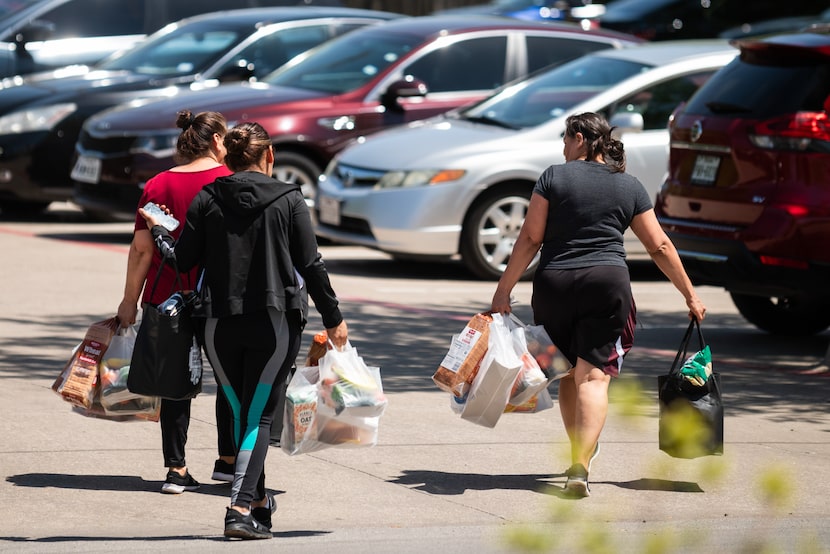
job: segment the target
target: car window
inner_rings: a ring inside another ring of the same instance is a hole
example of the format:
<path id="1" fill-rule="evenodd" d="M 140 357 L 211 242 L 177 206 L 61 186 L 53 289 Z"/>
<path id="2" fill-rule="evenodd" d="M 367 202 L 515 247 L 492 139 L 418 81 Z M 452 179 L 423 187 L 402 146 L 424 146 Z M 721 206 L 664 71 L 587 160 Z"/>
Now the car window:
<path id="1" fill-rule="evenodd" d="M 649 69 L 649 65 L 598 56 L 585 56 L 540 74 L 534 78 L 511 85 L 492 96 L 462 111 L 460 116 L 471 119 L 498 122 L 509 127 L 520 128 L 535 126 L 562 115 L 581 102 L 632 76 Z"/>
<path id="2" fill-rule="evenodd" d="M 145 0 L 75 0 L 65 3 L 41 15 L 38 19 L 54 24 L 55 32 L 51 38 L 55 39 L 104 36 L 139 35 L 146 33 L 145 20 L 146 11 Z"/>
<path id="3" fill-rule="evenodd" d="M 416 36 L 386 32 L 377 28 L 371 33 L 349 33 L 337 39 L 324 43 L 307 56 L 303 56 L 282 67 L 264 79 L 268 84 L 312 90 L 333 94 L 339 94 L 356 89 L 366 84 L 397 61 L 420 45 L 422 39 Z"/>
<path id="4" fill-rule="evenodd" d="M 800 111 L 821 111 L 825 99 L 830 91 L 830 64 L 816 64 L 798 63 L 793 59 L 786 65 L 759 65 L 736 59 L 712 77 L 690 101 L 685 109 L 687 113 L 703 115 L 720 114 L 738 114 L 744 117 L 762 118 Z"/>
<path id="5" fill-rule="evenodd" d="M 610 44 L 603 42 L 578 40 L 571 38 L 564 38 L 533 36 L 528 36 L 527 44 L 528 72 L 532 73 L 540 69 L 560 63 L 564 60 L 570 60 L 595 51 L 608 48 Z"/>
<path id="6" fill-rule="evenodd" d="M 153 39 L 138 48 L 116 57 L 106 60 L 99 65 L 99 69 L 114 70 L 127 70 L 142 74 L 160 77 L 169 77 L 193 74 L 206 68 L 220 58 L 231 46 L 240 42 L 245 37 L 238 32 L 227 30 L 196 30 L 184 32 L 178 30 Z"/>
<path id="7" fill-rule="evenodd" d="M 616 103 L 612 110 L 604 110 L 605 112 L 622 113 L 638 113 L 643 116 L 644 130 L 661 130 L 666 129 L 670 115 L 679 104 L 689 99 L 700 86 L 712 75 L 715 71 L 706 71 L 678 77 L 652 85 L 633 94 Z"/>
<path id="8" fill-rule="evenodd" d="M 229 65 L 237 65 L 241 62 L 247 62 L 252 68 L 254 77 L 261 79 L 281 66 L 297 55 L 325 41 L 329 36 L 329 25 L 322 25 L 306 26 L 290 29 L 281 29 L 261 38 L 243 49 Z"/>
<path id="9" fill-rule="evenodd" d="M 472 90 L 491 90 L 505 83 L 505 67 L 507 40 L 505 36 L 475 38 L 455 42 L 429 52 L 404 69 L 404 73 L 415 77 L 425 82 L 430 93 Z"/>
<path id="10" fill-rule="evenodd" d="M 0 22 L 4 22 L 4 20 L 15 14 L 24 10 L 40 1 L 41 0 L 0 0 Z"/>

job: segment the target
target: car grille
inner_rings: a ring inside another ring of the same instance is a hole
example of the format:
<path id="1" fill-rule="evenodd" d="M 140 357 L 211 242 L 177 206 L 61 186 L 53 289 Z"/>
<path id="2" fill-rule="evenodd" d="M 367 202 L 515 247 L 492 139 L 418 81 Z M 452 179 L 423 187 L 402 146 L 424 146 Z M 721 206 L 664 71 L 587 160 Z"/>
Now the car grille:
<path id="1" fill-rule="evenodd" d="M 135 137 L 95 137 L 83 130 L 78 140 L 78 144 L 83 151 L 93 151 L 105 154 L 112 154 L 126 152 L 129 150 L 135 141 Z"/>
<path id="2" fill-rule="evenodd" d="M 319 223 L 317 224 L 322 228 L 328 228 L 372 238 L 375 238 L 367 221 L 359 218 L 350 217 L 342 215 L 339 226 L 334 226 L 329 224 Z M 319 209 L 316 214 L 319 222 Z"/>
<path id="3" fill-rule="evenodd" d="M 337 163 L 332 172 L 332 176 L 339 180 L 341 184 L 344 188 L 368 187 L 374 187 L 386 172 L 378 170 L 373 170 Z"/>

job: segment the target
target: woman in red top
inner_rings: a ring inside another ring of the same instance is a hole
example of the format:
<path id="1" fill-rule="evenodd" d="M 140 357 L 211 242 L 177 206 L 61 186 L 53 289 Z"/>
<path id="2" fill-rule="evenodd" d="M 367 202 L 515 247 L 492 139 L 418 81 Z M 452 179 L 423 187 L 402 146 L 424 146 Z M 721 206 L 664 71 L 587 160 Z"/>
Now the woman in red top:
<path id="1" fill-rule="evenodd" d="M 216 112 L 203 112 L 194 116 L 190 111 L 184 110 L 178 113 L 176 124 L 182 131 L 177 141 L 175 159 L 178 165 L 153 177 L 147 182 L 138 206 L 142 207 L 148 202 L 166 206 L 176 218 L 183 220 L 192 200 L 204 186 L 232 173 L 223 163 L 226 152 L 223 141 L 227 128 L 224 116 Z M 161 263 L 161 258 L 143 218 L 137 213 L 133 240 L 130 247 L 124 296 L 118 308 L 117 316 L 122 326 L 132 325 L 136 321 L 139 297 L 143 291 L 142 304 L 156 306 L 168 298 L 173 290 L 178 290 L 175 272 L 169 265 L 165 266 L 154 291 L 153 284 Z M 162 493 L 177 494 L 198 488 L 199 484 L 188 472 L 185 459 L 185 447 L 189 425 L 191 403 L 190 399 L 177 401 L 162 399 L 160 421 L 164 461 L 168 471 Z M 230 434 L 230 416 L 226 402 L 217 393 L 216 406 L 219 457 L 214 468 L 213 479 L 230 482 L 233 478 L 234 448 Z M 194 290 L 197 284 L 198 267 L 181 275 L 184 290 Z M 184 225 L 180 225 L 172 234 L 177 239 Z"/>

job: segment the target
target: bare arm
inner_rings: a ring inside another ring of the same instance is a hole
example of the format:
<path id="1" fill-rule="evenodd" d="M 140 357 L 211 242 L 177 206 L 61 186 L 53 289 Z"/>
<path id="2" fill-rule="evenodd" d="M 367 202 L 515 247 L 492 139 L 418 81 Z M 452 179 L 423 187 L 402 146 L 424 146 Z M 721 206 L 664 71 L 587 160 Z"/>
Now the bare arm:
<path id="1" fill-rule="evenodd" d="M 491 303 L 491 311 L 501 313 L 511 313 L 510 297 L 513 289 L 541 247 L 546 227 L 549 203 L 543 196 L 533 193 L 531 197 L 528 211 L 517 239 L 515 243 L 507 266 L 499 281 Z"/>
<path id="2" fill-rule="evenodd" d="M 149 229 L 142 229 L 135 232 L 130 247 L 128 257 L 127 272 L 123 298 L 118 308 L 117 316 L 121 325 L 125 327 L 135 323 L 137 314 L 137 307 L 147 276 L 155 247 Z"/>
<path id="3" fill-rule="evenodd" d="M 695 316 L 700 322 L 704 319 L 706 310 L 705 306 L 697 296 L 693 286 L 683 266 L 676 249 L 671 241 L 660 226 L 652 209 L 634 217 L 630 227 L 658 267 L 685 298 L 690 317 Z"/>

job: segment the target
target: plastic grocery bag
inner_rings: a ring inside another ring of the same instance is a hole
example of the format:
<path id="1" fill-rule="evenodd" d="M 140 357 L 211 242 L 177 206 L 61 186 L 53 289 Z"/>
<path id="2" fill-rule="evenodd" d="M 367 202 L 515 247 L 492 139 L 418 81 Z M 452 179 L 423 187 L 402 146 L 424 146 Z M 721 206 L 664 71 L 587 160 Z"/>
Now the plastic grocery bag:
<path id="1" fill-rule="evenodd" d="M 348 343 L 342 350 L 332 345 L 319 360 L 320 386 L 320 396 L 324 404 L 333 409 L 335 414 L 362 417 L 377 417 L 383 414 L 387 404 L 387 400 L 383 393 L 379 367 L 369 367 L 358 354 L 356 349 Z"/>
<path id="2" fill-rule="evenodd" d="M 308 453 L 331 447 L 349 448 L 374 446 L 377 442 L 379 417 L 358 417 L 339 414 L 321 401 L 320 372 L 319 366 L 298 368 L 288 385 L 286 395 L 284 421 L 280 443 L 281 450 L 289 455 Z"/>
<path id="3" fill-rule="evenodd" d="M 527 325 L 511 312 L 510 321 L 524 330 L 527 351 L 535 358 L 540 368 L 550 382 L 564 377 L 571 369 L 572 365 L 565 356 L 553 342 L 542 325 Z"/>
<path id="4" fill-rule="evenodd" d="M 510 329 L 513 347 L 521 360 L 522 366 L 510 394 L 509 404 L 513 406 L 520 406 L 535 396 L 544 389 L 546 389 L 549 382 L 548 378 L 541 368 L 538 362 L 528 349 L 525 327 L 516 323 L 517 319 L 509 318 L 506 322 Z"/>
<path id="5" fill-rule="evenodd" d="M 99 399 L 106 415 L 143 415 L 153 417 L 160 409 L 160 397 L 139 395 L 130 391 L 127 386 L 130 364 L 137 334 L 136 328 L 133 326 L 125 328 L 121 328 L 113 337 L 99 365 Z"/>
<path id="6" fill-rule="evenodd" d="M 507 406 L 513 386 L 522 367 L 522 361 L 514 347 L 511 331 L 501 314 L 493 312 L 489 332 L 487 351 L 474 378 L 461 414 L 461 418 L 486 427 L 494 427 Z"/>

